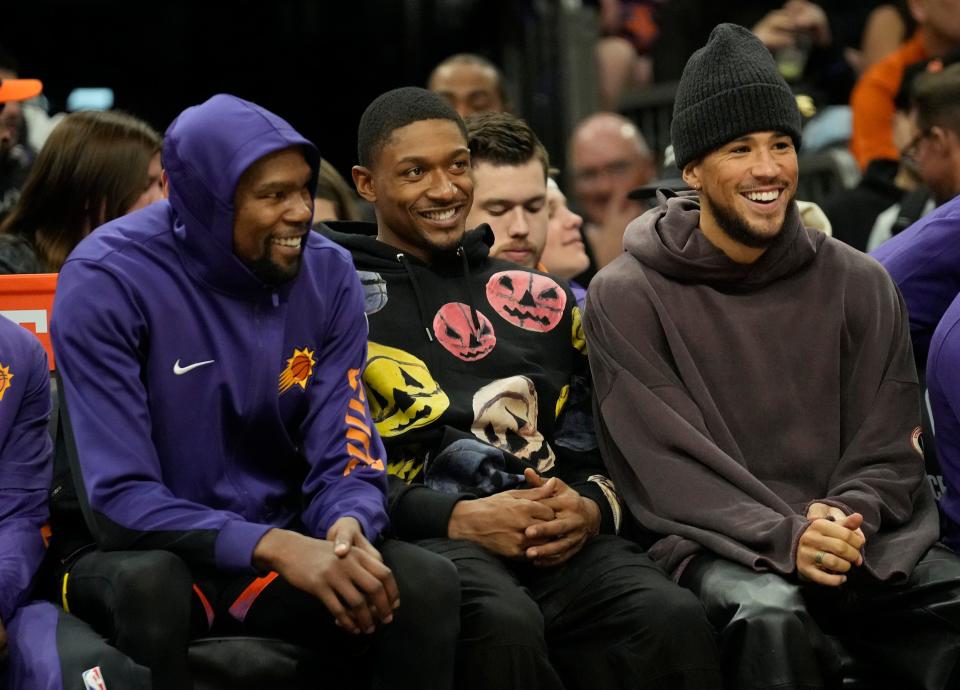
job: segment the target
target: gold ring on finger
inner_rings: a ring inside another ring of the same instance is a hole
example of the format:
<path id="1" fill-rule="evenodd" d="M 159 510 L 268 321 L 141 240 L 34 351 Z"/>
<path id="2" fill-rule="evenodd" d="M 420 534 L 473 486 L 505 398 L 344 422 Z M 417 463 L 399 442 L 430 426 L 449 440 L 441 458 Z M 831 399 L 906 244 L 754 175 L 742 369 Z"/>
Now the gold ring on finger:
<path id="1" fill-rule="evenodd" d="M 817 566 L 820 567 L 823 565 L 823 559 L 826 554 L 822 551 L 818 551 L 815 555 L 814 561 Z"/>

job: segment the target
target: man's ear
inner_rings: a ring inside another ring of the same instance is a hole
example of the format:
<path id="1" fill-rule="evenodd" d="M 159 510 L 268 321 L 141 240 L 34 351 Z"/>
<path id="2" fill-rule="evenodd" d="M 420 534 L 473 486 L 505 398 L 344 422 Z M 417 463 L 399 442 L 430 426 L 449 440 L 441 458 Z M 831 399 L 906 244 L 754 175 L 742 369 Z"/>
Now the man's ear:
<path id="1" fill-rule="evenodd" d="M 682 179 L 694 190 L 699 191 L 702 187 L 700 176 L 700 161 L 694 161 L 687 164 L 682 171 Z"/>
<path id="2" fill-rule="evenodd" d="M 165 170 L 161 170 L 161 184 L 162 194 L 164 199 L 169 199 L 169 181 L 168 176 Z"/>
<path id="3" fill-rule="evenodd" d="M 371 203 L 375 203 L 377 199 L 376 196 L 374 178 L 372 172 L 364 166 L 357 165 L 352 167 L 352 177 L 358 194 L 365 200 Z"/>
<path id="4" fill-rule="evenodd" d="M 929 136 L 933 143 L 937 146 L 944 152 L 949 152 L 952 143 L 956 142 L 956 135 L 951 131 L 940 126 L 932 126 L 929 131 Z"/>

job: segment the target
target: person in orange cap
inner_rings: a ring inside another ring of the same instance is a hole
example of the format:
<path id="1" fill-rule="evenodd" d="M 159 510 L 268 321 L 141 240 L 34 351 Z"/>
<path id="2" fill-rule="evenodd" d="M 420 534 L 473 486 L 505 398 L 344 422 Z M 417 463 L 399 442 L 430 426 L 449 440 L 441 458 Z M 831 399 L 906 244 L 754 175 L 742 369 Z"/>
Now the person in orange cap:
<path id="1" fill-rule="evenodd" d="M 32 162 L 32 156 L 26 148 L 20 145 L 20 137 L 23 121 L 21 102 L 35 97 L 42 92 L 42 83 L 36 79 L 17 79 L 15 73 L 7 66 L 10 60 L 4 60 L 0 56 L 0 221 L 4 218 L 19 198 L 20 190 Z"/>

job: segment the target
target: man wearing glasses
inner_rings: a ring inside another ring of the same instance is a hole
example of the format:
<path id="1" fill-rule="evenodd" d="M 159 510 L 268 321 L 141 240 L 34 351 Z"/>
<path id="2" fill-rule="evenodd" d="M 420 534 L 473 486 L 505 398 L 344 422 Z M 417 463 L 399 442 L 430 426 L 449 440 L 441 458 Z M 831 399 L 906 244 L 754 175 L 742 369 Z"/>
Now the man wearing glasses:
<path id="1" fill-rule="evenodd" d="M 598 113 L 587 118 L 578 125 L 571 138 L 569 156 L 574 182 L 574 193 L 579 209 L 587 218 L 585 235 L 593 254 L 597 268 L 601 268 L 622 253 L 622 237 L 625 226 L 645 209 L 627 198 L 628 192 L 651 181 L 655 173 L 654 157 L 640 132 L 632 122 L 620 115 L 612 113 Z"/>

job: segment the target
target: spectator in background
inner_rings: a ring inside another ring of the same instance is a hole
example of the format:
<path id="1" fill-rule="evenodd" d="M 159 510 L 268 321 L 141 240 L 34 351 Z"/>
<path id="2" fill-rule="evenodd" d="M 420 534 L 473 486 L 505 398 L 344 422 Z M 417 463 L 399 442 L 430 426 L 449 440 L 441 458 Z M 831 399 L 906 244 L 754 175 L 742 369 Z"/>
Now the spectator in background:
<path id="1" fill-rule="evenodd" d="M 880 5 L 871 12 L 867 18 L 860 47 L 854 63 L 859 71 L 863 72 L 877 62 L 894 52 L 912 35 L 916 28 L 916 23 L 909 11 L 906 0 L 899 0 L 894 3 Z"/>
<path id="2" fill-rule="evenodd" d="M 338 220 L 355 221 L 360 220 L 361 216 L 353 190 L 332 165 L 327 160 L 321 160 L 318 181 L 314 201 L 313 224 L 325 221 L 334 221 Z"/>
<path id="3" fill-rule="evenodd" d="M 712 0 L 670 0 L 661 5 L 657 18 L 661 33 L 671 39 L 658 41 L 654 49 L 654 72 L 658 81 L 678 79 L 682 68 L 690 54 L 704 43 L 712 28 L 720 22 L 732 22 L 752 29 L 775 55 L 779 70 L 791 83 L 795 91 L 810 96 L 817 107 L 826 104 L 847 104 L 856 76 L 855 68 L 847 59 L 847 49 L 859 47 L 866 17 L 879 0 L 758 0 L 737 3 L 719 2 Z"/>
<path id="4" fill-rule="evenodd" d="M 162 137 L 146 123 L 123 112 L 89 112 L 71 113 L 53 130 L 26 179 L 20 200 L 0 228 L 0 273 L 32 273 L 57 272 L 67 256 L 80 241 L 101 224 L 142 208 L 162 197 L 160 151 Z"/>
<path id="5" fill-rule="evenodd" d="M 627 198 L 630 191 L 649 182 L 655 175 L 655 159 L 641 133 L 633 123 L 621 115 L 613 113 L 596 113 L 580 122 L 571 135 L 568 158 L 573 179 L 574 194 L 578 209 L 583 212 L 587 222 L 585 236 L 590 245 L 597 267 L 601 268 L 622 253 L 622 234 L 627 224 L 641 213 L 643 207 Z"/>
<path id="6" fill-rule="evenodd" d="M 566 198 L 555 181 L 551 177 L 547 182 L 547 238 L 541 258 L 541 263 L 548 272 L 568 280 L 572 291 L 582 309 L 587 289 L 573 280 L 590 267 L 590 258 L 586 253 L 582 232 L 583 218 L 568 207 Z"/>
<path id="7" fill-rule="evenodd" d="M 428 80 L 428 89 L 440 95 L 450 103 L 463 119 L 474 113 L 508 111 L 510 107 L 509 100 L 504 89 L 504 81 L 500 70 L 491 62 L 482 56 L 466 53 L 460 53 L 443 60 L 432 72 Z"/>
<path id="8" fill-rule="evenodd" d="M 903 154 L 912 161 L 921 180 L 929 189 L 936 205 L 941 205 L 960 193 L 960 64 L 955 63 L 939 71 L 928 71 L 917 76 L 912 87 L 912 105 L 910 116 L 916 134 L 903 150 Z"/>
<path id="9" fill-rule="evenodd" d="M 16 203 L 35 154 L 23 143 L 24 125 L 21 102 L 39 95 L 43 85 L 37 80 L 18 80 L 14 60 L 0 50 L 0 83 L 0 114 L 0 223 L 4 219 Z"/>
<path id="10" fill-rule="evenodd" d="M 938 58 L 929 65 L 938 71 L 924 71 L 913 82 L 909 119 L 912 136 L 902 150 L 902 160 L 918 176 L 922 186 L 879 215 L 869 238 L 867 250 L 872 251 L 920 218 L 960 193 L 960 63 L 944 68 Z M 912 200 L 916 208 L 909 206 Z"/>
<path id="11" fill-rule="evenodd" d="M 909 9 L 917 24 L 917 29 L 911 38 L 898 49 L 869 68 L 859 79 L 851 95 L 850 101 L 853 113 L 853 127 L 850 149 L 862 170 L 875 159 L 899 160 L 899 152 L 894 142 L 895 97 L 907 66 L 934 57 L 941 57 L 960 47 L 960 0 L 909 0 Z"/>
<path id="12" fill-rule="evenodd" d="M 649 52 L 659 35 L 655 17 L 656 6 L 664 0 L 599 0 L 600 24 L 601 37 L 598 42 L 596 53 L 601 109 L 606 110 L 616 110 L 623 90 L 631 84 L 642 85 L 650 83 L 653 78 L 653 67 Z"/>
<path id="13" fill-rule="evenodd" d="M 837 229 L 836 238 L 863 252 L 878 242 L 871 243 L 871 236 L 888 238 L 907 227 L 933 208 L 927 188 L 922 185 L 913 158 L 904 155 L 900 160 L 880 159 L 871 160 L 855 188 L 838 190 L 824 201 L 824 211 Z M 928 68 L 940 70 L 945 62 L 938 57 L 927 62 L 916 63 L 906 68 L 895 101 L 894 128 L 893 132 L 895 148 L 901 151 L 916 144 L 916 126 L 909 116 L 911 105 L 911 87 L 916 77 Z"/>
<path id="14" fill-rule="evenodd" d="M 548 221 L 546 187 L 549 169 L 548 153 L 525 120 L 508 113 L 489 113 L 472 116 L 466 120 L 474 181 L 474 201 L 466 220 L 467 227 L 473 228 L 487 222 L 493 231 L 494 243 L 489 252 L 491 257 L 516 263 L 531 269 L 538 268 L 546 241 Z"/>
<path id="15" fill-rule="evenodd" d="M 939 73 L 923 73 L 915 81 L 913 118 L 918 130 L 910 148 L 918 166 L 931 181 L 938 197 L 949 199 L 934 211 L 876 248 L 871 254 L 886 268 L 900 288 L 908 309 L 914 354 L 919 372 L 925 371 L 930 343 L 934 331 L 960 287 L 960 222 L 958 218 L 960 182 L 960 143 L 960 64 L 953 64 Z"/>

